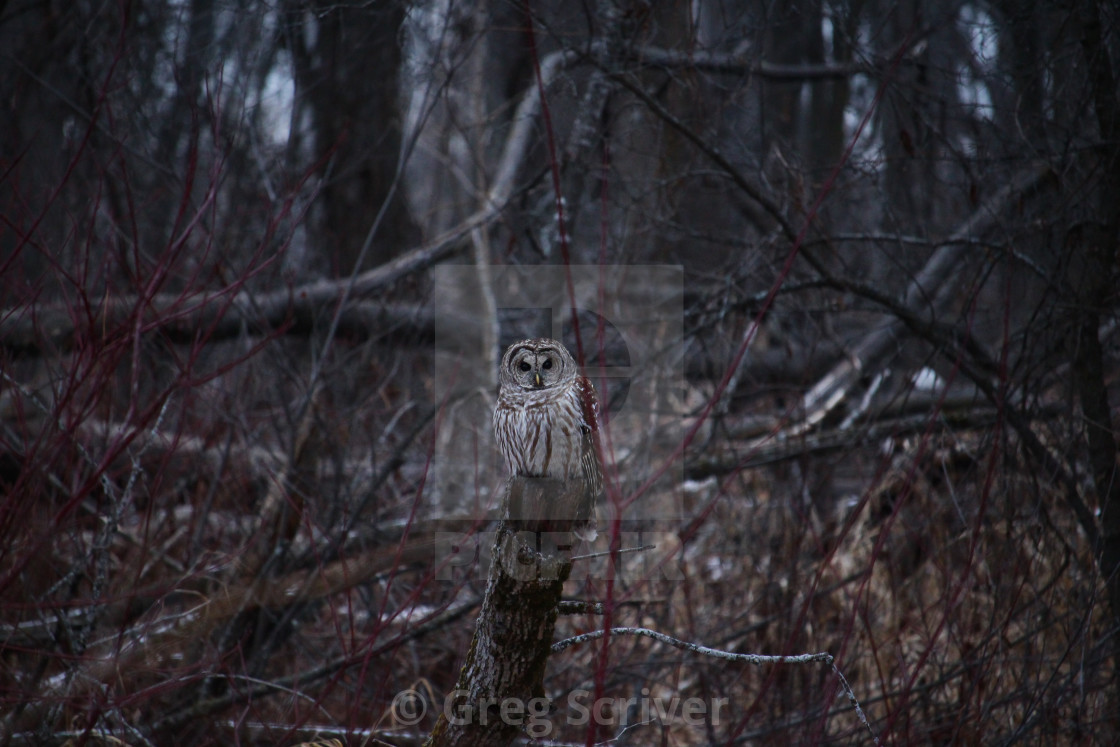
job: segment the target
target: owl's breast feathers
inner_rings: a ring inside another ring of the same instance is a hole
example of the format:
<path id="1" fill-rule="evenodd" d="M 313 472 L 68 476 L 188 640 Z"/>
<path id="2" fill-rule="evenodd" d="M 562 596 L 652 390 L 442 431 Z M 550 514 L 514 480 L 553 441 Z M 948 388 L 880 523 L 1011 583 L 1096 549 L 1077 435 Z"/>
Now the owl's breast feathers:
<path id="1" fill-rule="evenodd" d="M 548 477 L 567 480 L 582 477 L 594 486 L 601 483 L 600 469 L 591 470 L 590 459 L 598 468 L 598 408 L 594 388 L 586 379 L 579 377 L 568 387 L 554 390 L 500 391 L 494 418 L 494 428 L 499 448 L 512 474 L 533 477 Z"/>

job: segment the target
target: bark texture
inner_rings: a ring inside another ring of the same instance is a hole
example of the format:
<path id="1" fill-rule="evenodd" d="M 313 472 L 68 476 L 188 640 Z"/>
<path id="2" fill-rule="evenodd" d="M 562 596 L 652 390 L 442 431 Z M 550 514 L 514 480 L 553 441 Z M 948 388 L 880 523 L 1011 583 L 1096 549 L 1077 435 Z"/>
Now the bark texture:
<path id="1" fill-rule="evenodd" d="M 506 483 L 505 516 L 499 526 L 485 596 L 472 643 L 455 688 L 428 741 L 430 747 L 446 745 L 508 745 L 522 731 L 527 705 L 532 698 L 544 698 L 543 679 L 564 582 L 571 571 L 571 533 L 550 531 L 570 520 L 583 496 L 583 485 L 548 479 L 513 477 Z"/>

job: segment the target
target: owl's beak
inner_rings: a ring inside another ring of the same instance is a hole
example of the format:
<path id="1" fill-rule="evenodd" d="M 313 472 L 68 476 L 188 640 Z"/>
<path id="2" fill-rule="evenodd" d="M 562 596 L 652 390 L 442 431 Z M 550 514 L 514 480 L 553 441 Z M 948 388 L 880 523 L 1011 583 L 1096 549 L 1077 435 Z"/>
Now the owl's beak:
<path id="1" fill-rule="evenodd" d="M 538 387 L 542 386 L 542 381 L 541 376 L 539 371 L 534 372 L 534 384 Z"/>

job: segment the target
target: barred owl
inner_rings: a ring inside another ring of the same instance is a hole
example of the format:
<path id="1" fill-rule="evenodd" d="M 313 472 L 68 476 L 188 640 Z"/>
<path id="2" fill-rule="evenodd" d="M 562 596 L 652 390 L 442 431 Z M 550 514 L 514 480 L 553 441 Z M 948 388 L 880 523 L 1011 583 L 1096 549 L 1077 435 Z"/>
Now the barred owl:
<path id="1" fill-rule="evenodd" d="M 577 364 L 563 344 L 553 339 L 537 338 L 514 343 L 504 353 L 499 372 L 499 392 L 493 422 L 497 443 L 512 475 L 586 481 L 587 501 L 576 520 L 587 519 L 602 488 L 602 468 L 600 462 L 598 424 L 599 409 L 595 389 L 588 379 L 580 375 Z"/>

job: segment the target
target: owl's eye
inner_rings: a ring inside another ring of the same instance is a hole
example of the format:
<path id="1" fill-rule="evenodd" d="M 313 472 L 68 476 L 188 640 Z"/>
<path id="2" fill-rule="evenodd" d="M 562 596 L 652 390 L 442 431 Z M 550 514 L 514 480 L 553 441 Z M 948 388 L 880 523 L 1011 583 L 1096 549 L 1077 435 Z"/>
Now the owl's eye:
<path id="1" fill-rule="evenodd" d="M 552 359 L 546 359 L 542 367 L 543 368 L 547 370 L 552 368 Z"/>
<path id="2" fill-rule="evenodd" d="M 520 371 L 527 372 L 532 369 L 530 364 L 524 361 L 522 361 L 519 365 Z"/>

